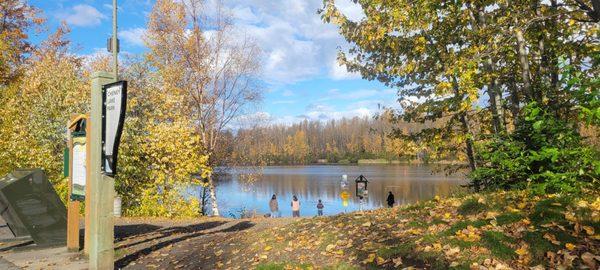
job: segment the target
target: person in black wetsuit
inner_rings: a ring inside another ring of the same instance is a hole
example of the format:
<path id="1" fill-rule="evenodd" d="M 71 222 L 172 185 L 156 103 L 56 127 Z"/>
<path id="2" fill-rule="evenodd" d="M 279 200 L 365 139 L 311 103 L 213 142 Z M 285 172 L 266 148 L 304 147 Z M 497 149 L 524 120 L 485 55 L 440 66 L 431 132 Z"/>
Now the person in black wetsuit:
<path id="1" fill-rule="evenodd" d="M 395 202 L 395 199 L 393 194 L 390 190 L 387 198 L 387 203 L 388 207 L 393 207 Z"/>

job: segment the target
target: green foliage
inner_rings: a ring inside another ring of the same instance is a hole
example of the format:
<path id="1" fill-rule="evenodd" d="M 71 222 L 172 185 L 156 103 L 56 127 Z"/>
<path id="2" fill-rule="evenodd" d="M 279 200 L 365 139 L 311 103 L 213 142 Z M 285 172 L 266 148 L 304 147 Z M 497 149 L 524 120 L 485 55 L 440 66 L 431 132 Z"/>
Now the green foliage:
<path id="1" fill-rule="evenodd" d="M 577 192 L 584 188 L 592 188 L 598 184 L 600 172 L 600 162 L 597 151 L 583 145 L 581 136 L 577 132 L 575 126 L 562 120 L 555 118 L 553 114 L 545 109 L 540 107 L 535 102 L 526 106 L 523 111 L 524 116 L 512 134 L 500 135 L 483 144 L 479 152 L 480 157 L 478 169 L 470 173 L 471 185 L 477 185 L 487 189 L 520 189 L 531 188 L 535 193 Z"/>
<path id="2" fill-rule="evenodd" d="M 359 19 L 350 18 L 338 6 L 335 0 L 325 0 L 320 13 L 324 22 L 336 25 L 340 33 L 349 43 L 349 49 L 340 51 L 338 61 L 350 71 L 360 73 L 364 79 L 376 80 L 398 89 L 401 109 L 395 118 L 430 125 L 409 133 L 396 130 L 391 136 L 410 139 L 421 146 L 432 150 L 430 154 L 468 161 L 471 172 L 472 186 L 475 190 L 505 188 L 534 188 L 539 192 L 574 192 L 585 186 L 594 186 L 600 167 L 593 159 L 598 154 L 582 146 L 577 134 L 580 122 L 596 126 L 600 123 L 599 78 L 600 55 L 598 51 L 597 23 L 579 19 L 586 17 L 585 5 L 559 4 L 554 1 L 521 2 L 475 1 L 383 1 L 355 0 L 365 15 Z M 477 101 L 487 99 L 487 105 Z M 534 102 L 538 105 L 522 106 Z"/>
<path id="3" fill-rule="evenodd" d="M 566 64 L 566 60 L 562 59 L 562 67 L 565 69 L 562 75 L 565 91 L 573 92 L 573 97 L 577 105 L 578 116 L 581 121 L 587 125 L 600 126 L 600 77 L 587 77 L 585 74 L 586 71 L 579 70 L 571 65 Z M 600 63 L 600 54 L 592 55 L 592 62 Z"/>

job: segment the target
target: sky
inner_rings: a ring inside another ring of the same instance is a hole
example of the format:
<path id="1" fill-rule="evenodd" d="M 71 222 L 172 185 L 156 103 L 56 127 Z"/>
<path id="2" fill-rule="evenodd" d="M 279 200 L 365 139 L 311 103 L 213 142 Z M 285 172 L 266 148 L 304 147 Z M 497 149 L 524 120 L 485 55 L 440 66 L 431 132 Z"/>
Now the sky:
<path id="1" fill-rule="evenodd" d="M 339 66 L 336 60 L 338 48 L 348 48 L 346 41 L 339 35 L 335 26 L 323 23 L 317 11 L 322 5 L 322 0 L 223 0 L 224 7 L 234 16 L 234 26 L 257 42 L 262 51 L 262 69 L 260 77 L 264 91 L 264 99 L 252 114 L 268 120 L 272 123 L 291 124 L 305 119 L 320 120 L 338 119 L 343 117 L 370 116 L 377 112 L 381 106 L 396 107 L 396 90 L 387 87 L 379 82 L 363 80 L 358 74 L 349 73 L 344 66 Z M 35 43 L 39 43 L 63 21 L 72 29 L 69 37 L 74 43 L 73 54 L 92 55 L 106 50 L 106 41 L 112 31 L 112 0 L 30 0 L 31 4 L 42 10 L 48 25 L 48 31 L 38 34 L 32 33 L 31 40 Z M 121 42 L 121 52 L 140 54 L 146 51 L 142 38 L 145 32 L 147 18 L 155 1 L 147 0 L 118 0 L 118 8 L 119 38 Z M 363 15 L 360 8 L 348 0 L 337 0 L 337 6 L 351 19 L 360 19 Z"/>

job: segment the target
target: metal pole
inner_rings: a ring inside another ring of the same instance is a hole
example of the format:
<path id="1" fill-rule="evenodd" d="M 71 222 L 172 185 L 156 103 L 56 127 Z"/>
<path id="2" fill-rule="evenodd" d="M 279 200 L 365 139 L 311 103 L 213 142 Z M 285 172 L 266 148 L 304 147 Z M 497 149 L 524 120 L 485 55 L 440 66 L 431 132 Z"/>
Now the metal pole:
<path id="1" fill-rule="evenodd" d="M 118 47 L 117 26 L 117 0 L 113 0 L 113 24 L 112 45 L 113 63 L 113 67 L 114 81 L 118 81 L 118 53 L 119 49 Z"/>

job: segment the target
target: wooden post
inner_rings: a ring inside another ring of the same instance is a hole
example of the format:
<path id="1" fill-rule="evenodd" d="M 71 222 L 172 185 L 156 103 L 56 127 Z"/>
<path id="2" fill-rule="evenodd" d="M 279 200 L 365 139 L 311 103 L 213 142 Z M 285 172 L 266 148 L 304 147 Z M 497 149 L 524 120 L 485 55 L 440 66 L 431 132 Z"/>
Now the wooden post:
<path id="1" fill-rule="evenodd" d="M 86 178 L 88 183 L 86 183 L 85 191 L 86 195 L 85 200 L 85 214 L 84 237 L 84 254 L 89 256 L 90 236 L 90 218 L 91 204 L 90 200 L 91 188 L 90 181 L 91 177 L 90 170 L 90 159 L 91 154 L 90 150 L 91 144 L 91 130 L 90 115 L 89 112 L 86 116 L 86 151 L 88 157 L 86 160 Z"/>
<path id="2" fill-rule="evenodd" d="M 113 75 L 105 72 L 97 72 L 92 75 L 91 104 L 90 123 L 91 127 L 90 146 L 90 215 L 89 238 L 89 269 L 94 270 L 110 270 L 114 268 L 114 222 L 113 207 L 115 193 L 114 188 L 114 178 L 105 176 L 101 172 L 101 156 L 102 94 L 102 86 L 114 81 Z"/>
<path id="3" fill-rule="evenodd" d="M 68 213 L 67 236 L 67 247 L 69 251 L 77 252 L 80 248 L 79 241 L 79 213 L 80 201 L 69 201 Z"/>
<path id="4" fill-rule="evenodd" d="M 71 124 L 74 117 L 67 123 L 67 134 L 68 144 L 67 142 L 69 156 L 68 163 L 68 191 L 67 198 L 68 204 L 67 211 L 67 249 L 70 251 L 79 251 L 79 223 L 78 219 L 79 215 L 78 213 L 79 203 L 80 202 L 71 200 L 71 196 L 73 165 L 72 159 L 73 151 L 73 145 L 71 133 Z"/>

